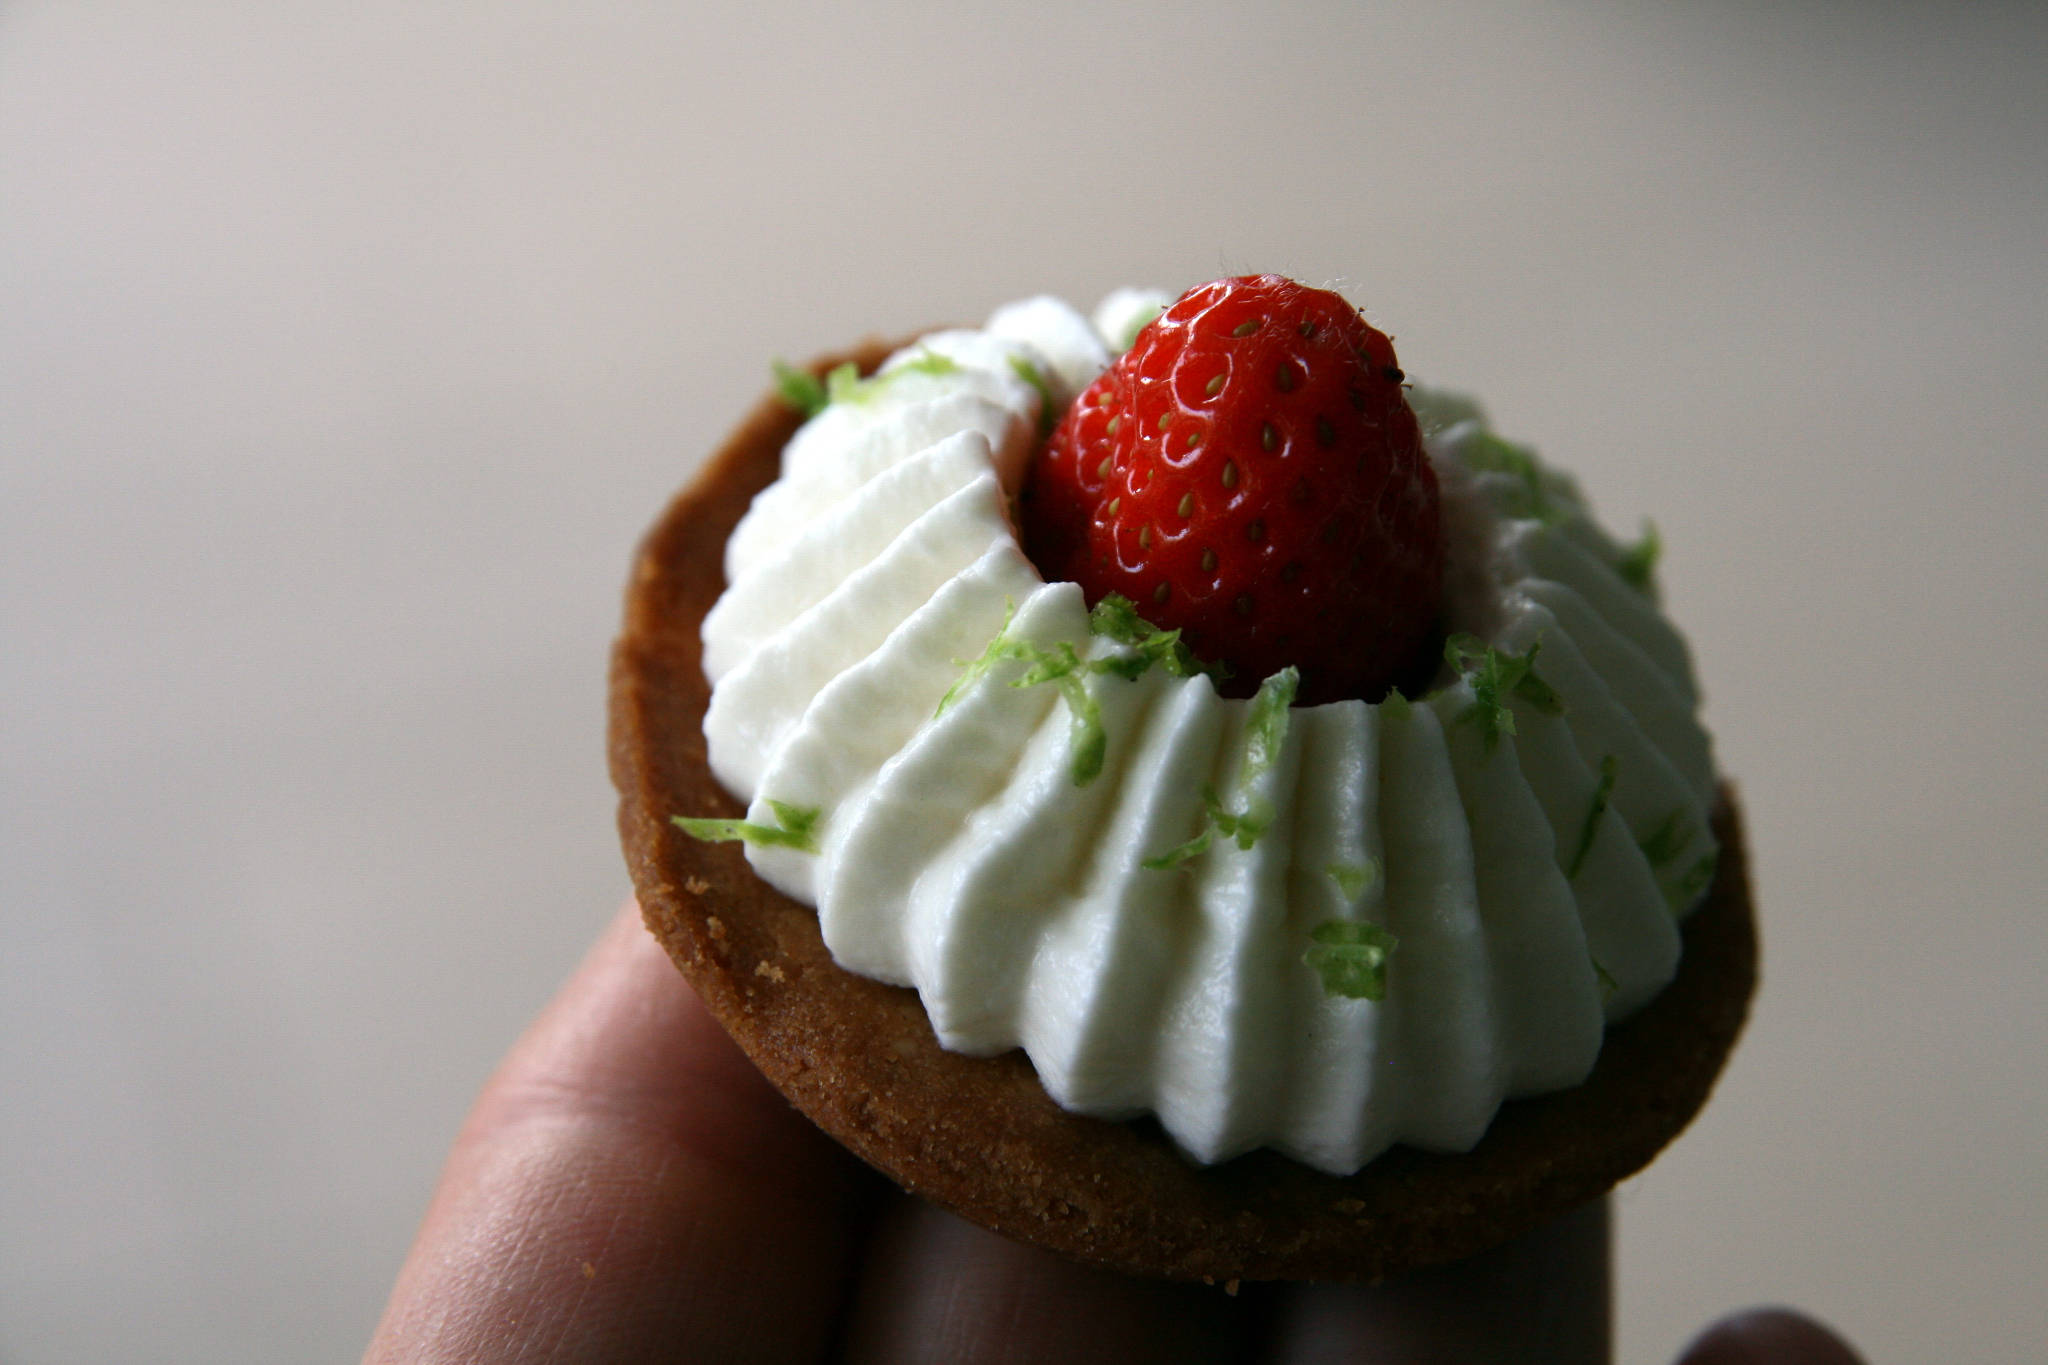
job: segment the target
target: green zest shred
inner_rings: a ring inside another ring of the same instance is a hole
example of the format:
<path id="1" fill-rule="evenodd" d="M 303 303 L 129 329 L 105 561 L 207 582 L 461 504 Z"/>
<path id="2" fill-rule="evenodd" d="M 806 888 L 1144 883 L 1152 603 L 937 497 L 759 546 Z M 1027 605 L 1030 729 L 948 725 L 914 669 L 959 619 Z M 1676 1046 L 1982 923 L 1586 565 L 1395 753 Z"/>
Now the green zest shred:
<path id="1" fill-rule="evenodd" d="M 1511 516 L 1554 522 L 1564 519 L 1567 511 L 1554 503 L 1544 469 L 1532 450 L 1505 440 L 1490 432 L 1482 431 L 1469 438 L 1458 450 L 1465 463 L 1474 470 L 1507 474 L 1520 482 L 1515 495 L 1506 509 Z"/>
<path id="2" fill-rule="evenodd" d="M 1712 883 L 1718 866 L 1718 849 L 1704 855 L 1690 866 L 1677 882 L 1676 889 L 1682 900 L 1681 909 L 1699 895 L 1705 892 Z"/>
<path id="3" fill-rule="evenodd" d="M 779 359 L 772 364 L 778 396 L 784 403 L 807 418 L 815 416 L 827 406 L 829 401 L 825 384 L 815 374 L 794 367 Z"/>
<path id="4" fill-rule="evenodd" d="M 1654 572 L 1662 552 L 1662 543 L 1655 523 L 1645 519 L 1642 537 L 1633 544 L 1624 547 L 1614 567 L 1618 575 L 1633 588 L 1646 594 L 1654 592 Z"/>
<path id="5" fill-rule="evenodd" d="M 1085 786 L 1101 773 L 1106 754 L 1106 731 L 1097 699 L 1087 690 L 1085 676 L 1098 670 L 1080 657 L 1071 644 L 1060 640 L 1050 652 L 1025 644 L 1025 653 L 1013 656 L 1028 660 L 1031 666 L 1009 685 L 1022 688 L 1050 682 L 1056 685 L 1070 712 L 1071 777 L 1076 786 Z"/>
<path id="6" fill-rule="evenodd" d="M 1113 592 L 1104 596 L 1091 611 L 1089 621 L 1090 632 L 1135 649 L 1136 671 L 1123 674 L 1134 678 L 1156 664 L 1172 676 L 1188 677 L 1206 671 L 1219 682 L 1228 677 L 1228 669 L 1222 665 L 1203 666 L 1181 640 L 1180 630 L 1163 630 L 1143 618 L 1129 599 Z"/>
<path id="7" fill-rule="evenodd" d="M 1693 846 L 1699 829 L 1683 808 L 1673 812 L 1646 838 L 1638 841 L 1639 847 L 1652 868 L 1660 873 L 1681 859 Z M 1719 849 L 1710 848 L 1691 862 L 1665 889 L 1667 900 L 1674 914 L 1680 913 L 1711 885 L 1718 866 Z"/>
<path id="8" fill-rule="evenodd" d="M 1235 792 L 1243 801 L 1235 811 L 1224 805 L 1211 785 L 1203 786 L 1205 825 L 1191 840 L 1141 863 L 1151 870 L 1172 870 L 1186 865 L 1209 849 L 1217 833 L 1235 841 L 1240 850 L 1251 850 L 1276 816 L 1269 801 L 1248 791 L 1253 782 L 1274 764 L 1285 742 L 1293 699 L 1299 687 L 1299 671 L 1289 666 L 1267 678 L 1251 701 L 1247 713 L 1243 750 L 1235 780 Z"/>
<path id="9" fill-rule="evenodd" d="M 860 378 L 857 369 L 850 365 L 841 366 L 828 374 L 826 387 L 829 400 L 834 403 L 862 403 L 877 397 L 907 375 L 943 376 L 959 372 L 960 366 L 950 358 L 929 350 L 920 350 L 914 357 L 864 379 Z"/>
<path id="10" fill-rule="evenodd" d="M 920 349 L 917 355 L 902 364 L 892 367 L 886 374 L 877 376 L 878 380 L 884 381 L 894 376 L 906 374 L 922 374 L 932 376 L 942 376 L 956 373 L 961 369 L 956 361 L 942 354 L 926 349 Z"/>
<path id="11" fill-rule="evenodd" d="M 1205 827 L 1192 839 L 1162 854 L 1143 860 L 1142 866 L 1151 870 L 1175 870 L 1209 850 L 1217 835 L 1234 840 L 1241 850 L 1250 850 L 1270 825 L 1275 813 L 1270 803 L 1262 798 L 1252 798 L 1243 812 L 1233 812 L 1224 806 L 1212 785 L 1205 784 L 1202 791 L 1205 810 Z"/>
<path id="12" fill-rule="evenodd" d="M 1015 614 L 1015 602 L 1007 597 L 1004 621 L 980 657 L 970 661 L 954 660 L 965 670 L 942 698 L 934 714 L 935 718 L 941 715 L 995 666 L 1006 658 L 1018 657 L 1013 651 L 1019 648 L 1018 642 L 1010 641 L 1006 636 Z"/>
<path id="13" fill-rule="evenodd" d="M 1333 863 L 1324 868 L 1325 873 L 1336 885 L 1340 893 L 1348 900 L 1357 900 L 1379 877 L 1379 868 L 1376 861 L 1369 860 L 1365 864 Z"/>
<path id="14" fill-rule="evenodd" d="M 1140 618 L 1128 600 L 1112 594 L 1104 598 L 1089 615 L 1090 632 L 1128 647 L 1128 651 L 1086 660 L 1071 643 L 1060 641 L 1047 648 L 1008 635 L 1015 613 L 1014 602 L 1007 602 L 1003 624 L 978 659 L 958 661 L 965 670 L 940 701 L 935 715 L 940 715 L 1001 662 L 1022 662 L 1028 667 L 1009 686 L 1021 688 L 1050 683 L 1057 687 L 1071 714 L 1072 777 L 1076 785 L 1087 785 L 1101 772 L 1106 756 L 1107 737 L 1099 703 L 1086 687 L 1089 675 L 1108 674 L 1134 681 L 1156 664 L 1173 676 L 1186 677 L 1203 670 L 1173 631 L 1161 630 Z"/>
<path id="15" fill-rule="evenodd" d="M 1260 687 L 1252 700 L 1247 714 L 1244 757 L 1238 775 L 1238 787 L 1242 790 L 1269 769 L 1278 758 L 1288 730 L 1291 708 L 1299 686 L 1299 671 L 1290 665 L 1268 677 Z"/>
<path id="16" fill-rule="evenodd" d="M 1599 771 L 1600 775 L 1592 796 L 1589 811 L 1582 826 L 1575 851 L 1566 869 L 1568 879 L 1574 879 L 1579 875 L 1595 841 L 1599 825 L 1609 807 L 1618 772 L 1618 758 L 1611 754 L 1602 758 Z"/>
<path id="17" fill-rule="evenodd" d="M 1008 359 L 1009 366 L 1015 375 L 1035 390 L 1040 398 L 1038 426 L 1041 440 L 1051 435 L 1057 424 L 1058 418 L 1052 393 L 1049 385 L 1038 367 L 1022 356 L 1011 353 Z"/>
<path id="18" fill-rule="evenodd" d="M 1011 638 L 1008 633 L 1015 614 L 1014 602 L 1007 601 L 1004 622 L 981 656 L 971 661 L 960 661 L 966 669 L 941 700 L 934 716 L 941 715 L 999 664 L 1011 660 L 1029 665 L 1009 686 L 1021 688 L 1047 683 L 1056 685 L 1070 712 L 1071 775 L 1076 786 L 1085 786 L 1100 773 L 1106 753 L 1106 732 L 1097 701 L 1086 689 L 1085 678 L 1090 672 L 1105 671 L 1101 664 L 1083 660 L 1071 644 L 1060 640 L 1050 650 L 1025 640 Z"/>
<path id="19" fill-rule="evenodd" d="M 839 404 L 861 401 L 873 391 L 873 386 L 880 382 L 880 375 L 870 380 L 863 380 L 856 365 L 850 361 L 832 369 L 826 376 L 825 385 L 828 403 Z"/>
<path id="20" fill-rule="evenodd" d="M 1597 958 L 1592 958 L 1591 962 L 1602 993 L 1603 998 L 1610 997 L 1619 989 L 1619 982 Z"/>
<path id="21" fill-rule="evenodd" d="M 817 376 L 776 359 L 772 365 L 778 395 L 783 402 L 807 417 L 813 417 L 832 404 L 865 402 L 887 389 L 895 380 L 906 374 L 945 375 L 957 372 L 961 367 L 951 358 L 926 350 L 887 371 L 863 379 L 855 362 L 845 362 L 829 371 L 822 381 Z M 1044 395 L 1043 379 L 1038 379 L 1035 384 Z"/>
<path id="22" fill-rule="evenodd" d="M 819 808 L 801 807 L 771 799 L 766 802 L 778 823 L 774 826 L 763 825 L 742 819 L 671 817 L 672 823 L 690 837 L 709 842 L 737 841 L 760 846 L 785 847 L 808 854 L 817 854 L 816 827 L 823 813 Z"/>
<path id="23" fill-rule="evenodd" d="M 1691 844 L 1696 832 L 1687 812 L 1682 808 L 1672 812 L 1649 836 L 1638 841 L 1642 853 L 1653 868 L 1660 869 L 1676 861 Z"/>
<path id="24" fill-rule="evenodd" d="M 1320 976 L 1325 995 L 1376 1001 L 1385 999 L 1387 962 L 1399 939 L 1384 928 L 1367 922 L 1331 920 L 1318 925 L 1310 934 L 1312 943 L 1302 960 Z"/>
<path id="25" fill-rule="evenodd" d="M 1217 828 L 1216 815 L 1222 810 L 1212 785 L 1205 784 L 1203 791 L 1204 803 L 1208 814 L 1203 828 L 1195 837 L 1163 853 L 1143 860 L 1141 866 L 1149 870 L 1168 871 L 1178 868 L 1206 853 L 1213 841 Z"/>
<path id="26" fill-rule="evenodd" d="M 1508 703 L 1511 698 L 1520 700 L 1544 715 L 1561 715 L 1565 708 L 1559 695 L 1533 668 L 1541 642 L 1533 643 L 1523 655 L 1510 655 L 1486 645 L 1470 634 L 1459 633 L 1448 638 L 1444 655 L 1451 668 L 1461 673 L 1471 684 L 1476 701 L 1455 719 L 1479 726 L 1487 753 L 1493 752 L 1501 737 L 1517 734 L 1514 714 Z"/>

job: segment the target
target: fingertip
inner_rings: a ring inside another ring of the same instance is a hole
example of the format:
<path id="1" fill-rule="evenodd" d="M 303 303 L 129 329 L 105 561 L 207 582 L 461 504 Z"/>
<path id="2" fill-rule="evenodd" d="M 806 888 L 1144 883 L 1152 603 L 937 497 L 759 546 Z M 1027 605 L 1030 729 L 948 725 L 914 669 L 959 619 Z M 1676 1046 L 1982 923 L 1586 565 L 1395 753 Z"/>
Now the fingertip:
<path id="1" fill-rule="evenodd" d="M 1611 1354 L 1611 1225 L 1607 1201 L 1602 1198 L 1502 1246 L 1457 1263 L 1413 1273 L 1375 1285 L 1301 1284 L 1283 1290 L 1274 1322 L 1275 1358 L 1302 1365 L 1362 1360 L 1456 1360 L 1605 1361 Z"/>
<path id="2" fill-rule="evenodd" d="M 850 1364 L 881 1361 L 893 1365 L 989 1365 L 1054 1360 L 1066 1365 L 1135 1365 L 1152 1360 L 1184 1365 L 1240 1359 L 1246 1303 L 1232 1290 L 1127 1277 L 1015 1242 L 913 1197 L 896 1197 L 884 1204 L 865 1250 L 845 1329 L 840 1357 Z"/>
<path id="3" fill-rule="evenodd" d="M 511 1051 L 480 1095 L 462 1136 L 463 1146 L 532 1122 L 574 1119 L 644 1134 L 758 1181 L 777 1186 L 839 1183 L 852 1163 L 765 1080 L 709 1011 L 642 922 L 639 906 L 630 900 L 599 938 L 559 994 Z"/>
<path id="4" fill-rule="evenodd" d="M 694 1353 L 696 1359 L 775 1361 L 806 1358 L 827 1338 L 840 1301 L 865 1197 L 864 1172 L 762 1080 L 627 907 L 488 1082 L 456 1143 L 367 1360 L 625 1361 Z"/>
<path id="5" fill-rule="evenodd" d="M 1790 1308 L 1772 1306 L 1744 1310 L 1726 1316 L 1705 1329 L 1678 1358 L 1677 1365 L 1863 1365 L 1862 1357 L 1834 1332 L 1811 1317 Z"/>

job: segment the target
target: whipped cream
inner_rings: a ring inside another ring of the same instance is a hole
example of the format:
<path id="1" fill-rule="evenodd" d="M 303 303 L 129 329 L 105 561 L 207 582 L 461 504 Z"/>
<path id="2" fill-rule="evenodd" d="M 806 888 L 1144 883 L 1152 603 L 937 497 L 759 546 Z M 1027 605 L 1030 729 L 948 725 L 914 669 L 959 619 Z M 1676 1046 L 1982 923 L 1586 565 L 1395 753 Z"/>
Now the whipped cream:
<path id="1" fill-rule="evenodd" d="M 1686 647 L 1570 481 L 1494 435 L 1469 401 L 1419 390 L 1411 395 L 1440 484 L 1447 543 L 1446 628 L 1476 640 L 1425 699 L 1294 708 L 1262 726 L 1251 702 L 1220 698 L 1207 677 L 1136 666 L 1133 646 L 1096 629 L 1077 585 L 1045 582 L 1020 550 L 1010 509 L 1043 428 L 1168 299 L 1125 289 L 1087 318 L 1050 297 L 1005 306 L 982 328 L 927 335 L 806 423 L 726 547 L 727 591 L 703 622 L 710 766 L 763 828 L 802 812 L 804 837 L 748 844 L 758 875 L 818 910 L 825 944 L 847 970 L 917 989 L 943 1046 L 976 1055 L 1024 1047 L 1049 1095 L 1067 1109 L 1113 1119 L 1152 1113 L 1190 1157 L 1210 1163 L 1266 1145 L 1322 1170 L 1346 1174 L 1398 1141 L 1441 1151 L 1472 1147 L 1504 1099 L 1575 1086 L 1592 1069 L 1606 1025 L 1640 1007 L 1673 977 L 1680 950 L 1678 924 L 1712 877 L 1715 773 Z M 1332 993 L 1314 950 L 1329 936 L 1389 943 L 1378 1000 Z M 1212 823 L 1207 788 L 1228 811 L 1259 812 L 1264 832 L 1168 860 Z M 1126 663 L 1020 687 L 1033 663 L 1070 647 L 1076 660 Z M 1492 663 L 1529 655 L 1542 687 L 1487 687 Z M 1012 645 L 984 669 L 968 667 L 999 637 Z"/>

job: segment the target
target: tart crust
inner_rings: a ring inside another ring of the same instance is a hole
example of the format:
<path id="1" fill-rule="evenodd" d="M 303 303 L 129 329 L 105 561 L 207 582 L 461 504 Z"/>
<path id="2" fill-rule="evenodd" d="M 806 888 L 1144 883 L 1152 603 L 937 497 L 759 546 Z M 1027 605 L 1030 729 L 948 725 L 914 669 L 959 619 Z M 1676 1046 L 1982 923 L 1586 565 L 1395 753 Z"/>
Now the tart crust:
<path id="1" fill-rule="evenodd" d="M 1592 1076 L 1575 1089 L 1504 1103 L 1480 1144 L 1464 1155 L 1393 1148 L 1347 1178 L 1325 1175 L 1266 1150 L 1204 1168 L 1186 1159 L 1154 1122 L 1112 1123 L 1063 1111 L 1045 1093 L 1022 1051 L 981 1059 L 940 1049 L 915 991 L 850 974 L 831 961 L 813 908 L 785 897 L 754 875 L 738 844 L 702 844 L 673 827 L 671 815 L 743 815 L 744 810 L 709 774 L 702 723 L 711 690 L 701 670 L 700 621 L 723 590 L 723 544 L 755 495 L 778 475 L 780 450 L 802 419 L 773 395 L 762 401 L 657 522 L 639 549 L 626 595 L 624 626 L 611 658 L 609 747 L 621 838 L 646 923 L 728 1032 L 801 1113 L 904 1188 L 1015 1239 L 1128 1273 L 1182 1279 L 1373 1280 L 1470 1256 L 1567 1213 L 1642 1167 L 1696 1115 L 1734 1044 L 1756 983 L 1757 949 L 1739 811 L 1725 782 L 1713 822 L 1722 851 L 1713 887 L 1683 925 L 1684 951 L 1676 979 L 1636 1015 L 1608 1029 Z M 872 372 L 896 345 L 873 339 L 812 366 L 819 375 L 847 359 Z"/>

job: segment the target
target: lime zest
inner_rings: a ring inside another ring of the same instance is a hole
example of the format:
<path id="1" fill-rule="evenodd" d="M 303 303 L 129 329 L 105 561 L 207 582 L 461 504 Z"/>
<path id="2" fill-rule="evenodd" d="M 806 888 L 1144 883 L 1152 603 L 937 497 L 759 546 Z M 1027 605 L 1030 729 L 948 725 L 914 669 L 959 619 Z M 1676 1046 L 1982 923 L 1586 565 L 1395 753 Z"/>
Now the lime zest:
<path id="1" fill-rule="evenodd" d="M 910 358 L 864 379 L 855 363 L 847 362 L 833 368 L 819 386 L 813 377 L 777 362 L 775 366 L 779 392 L 785 401 L 813 416 L 827 405 L 864 403 L 882 394 L 903 376 L 910 374 L 941 376 L 958 372 L 961 367 L 951 358 L 927 349 L 921 349 Z"/>
<path id="2" fill-rule="evenodd" d="M 1591 957 L 1591 963 L 1604 999 L 1612 996 L 1619 988 L 1619 982 L 1612 974 L 1596 957 Z"/>
<path id="3" fill-rule="evenodd" d="M 1050 437 L 1059 419 L 1051 389 L 1043 374 L 1036 365 L 1022 355 L 1013 353 L 1008 356 L 1008 364 L 1013 373 L 1036 391 L 1040 400 L 1038 424 L 1040 438 Z"/>
<path id="4" fill-rule="evenodd" d="M 1287 734 L 1293 701 L 1298 691 L 1300 673 L 1291 665 L 1267 677 L 1251 701 L 1246 720 L 1245 750 L 1237 781 L 1240 790 L 1245 790 L 1277 760 Z"/>
<path id="5" fill-rule="evenodd" d="M 1519 483 L 1505 510 L 1512 516 L 1552 523 L 1565 519 L 1566 511 L 1551 501 L 1551 488 L 1544 469 L 1533 450 L 1508 441 L 1488 431 L 1478 431 L 1457 448 L 1466 465 L 1477 471 L 1507 474 Z"/>
<path id="6" fill-rule="evenodd" d="M 1071 778 L 1076 786 L 1085 786 L 1100 774 L 1105 761 L 1107 737 L 1098 701 L 1087 688 L 1085 679 L 1089 673 L 1100 671 L 1082 659 L 1069 642 L 1059 640 L 1049 651 L 1018 641 L 1016 657 L 1026 660 L 1031 666 L 1009 685 L 1017 689 L 1049 682 L 1055 684 L 1070 713 Z"/>
<path id="7" fill-rule="evenodd" d="M 1299 671 L 1290 665 L 1267 678 L 1249 704 L 1234 791 L 1243 801 L 1236 810 L 1224 805 L 1211 785 L 1204 785 L 1204 826 L 1191 840 L 1144 861 L 1141 865 L 1152 870 L 1170 870 L 1182 867 L 1210 848 L 1217 833 L 1235 842 L 1240 850 L 1250 851 L 1272 823 L 1276 814 L 1269 799 L 1250 793 L 1250 786 L 1276 762 L 1284 744 L 1299 682 Z"/>
<path id="8" fill-rule="evenodd" d="M 1206 813 L 1204 826 L 1193 838 L 1161 854 L 1142 860 L 1141 866 L 1151 870 L 1173 870 L 1198 857 L 1208 850 L 1219 828 L 1218 815 L 1223 811 L 1213 785 L 1205 783 L 1202 792 Z"/>
<path id="9" fill-rule="evenodd" d="M 1275 818 L 1275 811 L 1270 801 L 1262 797 L 1254 796 L 1248 800 L 1246 809 L 1238 813 L 1221 812 L 1216 816 L 1219 832 L 1233 839 L 1241 851 L 1249 851 L 1270 826 Z"/>
<path id="10" fill-rule="evenodd" d="M 1674 911 L 1682 911 L 1711 886 L 1718 868 L 1719 850 L 1715 849 L 1708 852 L 1695 861 L 1677 881 L 1673 887 L 1675 894 Z"/>
<path id="11" fill-rule="evenodd" d="M 814 417 L 829 404 L 826 385 L 812 372 L 791 366 L 780 358 L 771 362 L 777 394 L 783 403 L 807 418 Z"/>
<path id="12" fill-rule="evenodd" d="M 1655 523 L 1645 518 L 1641 538 L 1632 544 L 1624 546 L 1614 566 L 1616 574 L 1637 591 L 1647 594 L 1655 594 L 1654 572 L 1662 553 L 1662 542 Z"/>
<path id="13" fill-rule="evenodd" d="M 962 695 L 1005 658 L 1014 657 L 1009 651 L 1016 646 L 1006 638 L 1016 610 L 1014 600 L 1006 597 L 1004 619 L 998 630 L 980 656 L 973 660 L 954 660 L 965 670 L 944 695 L 934 713 L 934 719 L 942 715 Z"/>
<path id="14" fill-rule="evenodd" d="M 1520 655 L 1511 655 L 1487 645 L 1470 634 L 1458 633 L 1446 640 L 1445 658 L 1450 667 L 1464 676 L 1471 686 L 1476 700 L 1454 719 L 1458 722 L 1472 722 L 1480 728 L 1486 753 L 1492 753 L 1501 737 L 1517 734 L 1515 716 L 1508 703 L 1511 697 L 1546 715 L 1561 715 L 1565 709 L 1561 696 L 1534 669 L 1540 641 Z"/>
<path id="15" fill-rule="evenodd" d="M 1086 685 L 1090 675 L 1107 674 L 1133 681 L 1156 665 L 1178 678 L 1206 671 L 1180 641 L 1179 632 L 1162 630 L 1139 617 L 1129 600 L 1110 593 L 1089 613 L 1089 632 L 1129 648 L 1123 652 L 1086 660 L 1070 642 L 1058 641 L 1048 648 L 1008 636 L 1015 613 L 1015 602 L 1006 598 L 1006 612 L 1001 626 L 981 655 L 972 660 L 954 660 L 964 671 L 940 700 L 933 718 L 941 715 L 998 664 L 1008 661 L 1023 662 L 1029 667 L 1009 685 L 1020 688 L 1049 683 L 1056 685 L 1071 714 L 1072 777 L 1076 785 L 1085 786 L 1100 774 L 1106 758 L 1107 735 L 1099 703 Z"/>
<path id="16" fill-rule="evenodd" d="M 1595 787 L 1587 814 L 1581 828 L 1575 851 L 1566 869 L 1567 878 L 1572 881 L 1579 875 L 1595 841 L 1599 825 L 1609 807 L 1618 772 L 1618 757 L 1610 753 L 1602 758 L 1599 769 L 1600 775 Z"/>
<path id="17" fill-rule="evenodd" d="M 949 357 L 926 347 L 921 347 L 915 356 L 900 364 L 892 366 L 883 374 L 876 376 L 877 380 L 885 381 L 892 377 L 907 374 L 920 374 L 932 376 L 942 376 L 957 373 L 961 368 L 957 362 Z"/>
<path id="18" fill-rule="evenodd" d="M 771 799 L 766 802 L 778 823 L 774 827 L 740 819 L 671 816 L 671 823 L 688 836 L 706 842 L 741 842 L 756 846 L 785 847 L 808 854 L 817 854 L 816 827 L 822 815 L 821 808 L 803 807 Z"/>
<path id="19" fill-rule="evenodd" d="M 1164 853 L 1142 860 L 1141 866 L 1149 870 L 1164 871 L 1174 870 L 1207 852 L 1213 840 L 1215 832 L 1213 825 L 1205 825 L 1202 831 L 1193 838 Z"/>
<path id="20" fill-rule="evenodd" d="M 1332 919 L 1319 925 L 1309 933 L 1312 941 L 1302 960 L 1319 975 L 1325 995 L 1379 1001 L 1385 999 L 1387 960 L 1398 945 L 1397 937 L 1381 926 L 1367 922 Z"/>
<path id="21" fill-rule="evenodd" d="M 1676 861 L 1691 844 L 1696 832 L 1688 813 L 1683 807 L 1672 812 L 1646 837 L 1638 841 L 1639 848 L 1653 869 L 1660 869 Z"/>
<path id="22" fill-rule="evenodd" d="M 1049 649 L 1008 635 L 1015 615 L 1015 602 L 1007 598 L 1003 623 L 979 658 L 954 661 L 965 669 L 940 701 L 934 715 L 935 720 L 1001 662 L 1024 662 L 1028 668 L 1008 685 L 1019 689 L 1046 683 L 1055 684 L 1070 713 L 1071 776 L 1076 786 L 1085 786 L 1099 775 L 1105 760 L 1107 738 L 1099 704 L 1086 687 L 1087 674 L 1114 670 L 1107 661 L 1084 661 L 1070 642 L 1058 641 Z"/>
<path id="23" fill-rule="evenodd" d="M 1142 860 L 1141 865 L 1147 869 L 1167 871 L 1179 868 L 1208 851 L 1217 836 L 1234 841 L 1241 850 L 1250 850 L 1276 817 L 1271 802 L 1261 797 L 1251 797 L 1243 811 L 1232 811 L 1223 805 L 1212 784 L 1204 784 L 1202 791 L 1205 819 L 1203 828 L 1191 839 L 1162 854 Z"/>
<path id="24" fill-rule="evenodd" d="M 1181 640 L 1181 630 L 1163 630 L 1142 617 L 1131 600 L 1119 594 L 1109 592 L 1090 611 L 1089 624 L 1090 632 L 1135 649 L 1136 672 L 1123 674 L 1134 678 L 1156 663 L 1172 676 L 1187 677 L 1206 672 L 1220 682 L 1229 676 L 1226 665 L 1203 665 Z"/>
<path id="25" fill-rule="evenodd" d="M 1380 877 L 1380 868 L 1377 860 L 1369 859 L 1362 864 L 1334 862 L 1325 867 L 1324 872 L 1336 885 L 1340 893 L 1346 900 L 1355 901 Z"/>
<path id="26" fill-rule="evenodd" d="M 844 403 L 860 401 L 870 392 L 870 387 L 875 381 L 862 380 L 857 365 L 847 362 L 831 370 L 826 376 L 825 385 L 828 403 Z"/>

